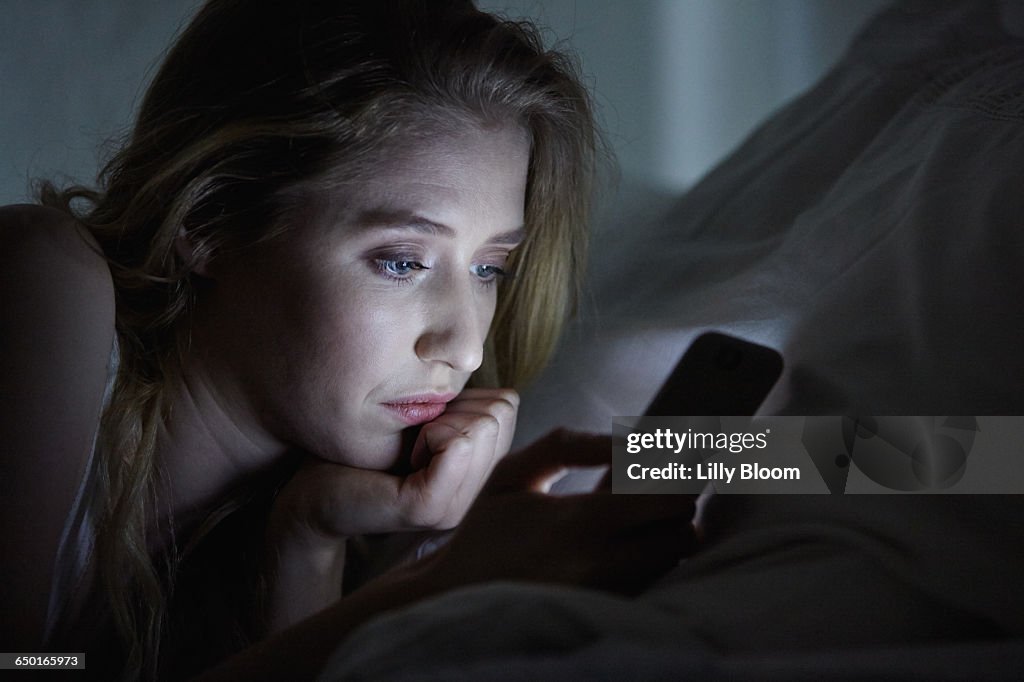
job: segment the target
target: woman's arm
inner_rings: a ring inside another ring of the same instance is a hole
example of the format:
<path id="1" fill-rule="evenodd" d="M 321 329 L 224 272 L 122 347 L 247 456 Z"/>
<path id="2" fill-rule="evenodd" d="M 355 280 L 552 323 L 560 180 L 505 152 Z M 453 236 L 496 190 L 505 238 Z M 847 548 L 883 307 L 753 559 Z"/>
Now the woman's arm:
<path id="1" fill-rule="evenodd" d="M 344 538 L 304 537 L 274 527 L 272 517 L 264 552 L 264 572 L 269 578 L 270 586 L 262 630 L 268 633 L 278 632 L 341 599 L 346 557 L 346 542 Z"/>
<path id="2" fill-rule="evenodd" d="M 109 270 L 90 237 L 71 217 L 53 209 L 27 205 L 0 207 L 0 394 L 4 399 L 0 417 L 0 566 L 0 641 L 8 651 L 38 651 L 42 641 L 55 560 L 61 533 L 83 475 L 98 425 L 114 329 L 114 299 Z"/>
<path id="3" fill-rule="evenodd" d="M 572 436 L 561 432 L 503 460 L 449 544 L 428 558 L 386 574 L 328 608 L 233 657 L 199 677 L 200 682 L 227 680 L 314 679 L 338 644 L 360 625 L 383 613 L 462 586 L 493 580 L 520 580 L 583 586 L 633 594 L 675 566 L 696 545 L 692 527 L 693 501 L 689 496 L 611 495 L 606 489 L 592 494 L 559 497 L 541 493 L 552 474 L 565 466 L 592 466 L 609 462 L 612 446 L 609 438 Z"/>

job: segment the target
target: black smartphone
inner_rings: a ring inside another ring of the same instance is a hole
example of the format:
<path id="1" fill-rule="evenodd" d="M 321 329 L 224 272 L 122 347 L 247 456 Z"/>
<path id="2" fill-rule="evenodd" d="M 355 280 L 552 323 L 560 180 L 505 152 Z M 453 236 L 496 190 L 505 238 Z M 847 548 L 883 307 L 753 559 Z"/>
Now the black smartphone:
<path id="1" fill-rule="evenodd" d="M 719 332 L 707 332 L 700 335 L 688 348 L 645 411 L 645 416 L 753 416 L 780 376 L 783 368 L 783 358 L 778 352 L 768 347 Z"/>
<path id="2" fill-rule="evenodd" d="M 627 443 L 632 434 L 656 432 L 667 429 L 676 432 L 721 433 L 723 428 L 721 417 L 752 417 L 780 377 L 783 367 L 783 357 L 772 348 L 718 332 L 708 332 L 700 335 L 685 352 L 641 417 L 634 425 L 613 423 L 613 435 Z M 699 495 L 708 481 L 696 476 L 667 480 L 635 480 L 629 473 L 631 467 L 639 463 L 646 467 L 658 469 L 682 466 L 693 470 L 717 451 L 701 448 L 661 449 L 656 452 L 645 452 L 644 456 L 616 448 L 613 454 L 613 465 L 610 477 L 613 491 L 625 493 L 666 492 Z"/>

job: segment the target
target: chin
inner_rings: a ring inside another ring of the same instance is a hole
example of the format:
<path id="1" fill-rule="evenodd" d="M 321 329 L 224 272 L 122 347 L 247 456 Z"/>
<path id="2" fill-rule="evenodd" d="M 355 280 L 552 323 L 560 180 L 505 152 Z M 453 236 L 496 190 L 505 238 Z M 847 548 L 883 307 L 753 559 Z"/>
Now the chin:
<path id="1" fill-rule="evenodd" d="M 355 445 L 348 439 L 341 438 L 341 442 L 327 452 L 318 455 L 323 459 L 343 465 L 361 469 L 398 473 L 403 470 L 409 470 L 410 454 L 418 429 L 406 429 L 401 432 L 372 439 L 367 439 Z"/>

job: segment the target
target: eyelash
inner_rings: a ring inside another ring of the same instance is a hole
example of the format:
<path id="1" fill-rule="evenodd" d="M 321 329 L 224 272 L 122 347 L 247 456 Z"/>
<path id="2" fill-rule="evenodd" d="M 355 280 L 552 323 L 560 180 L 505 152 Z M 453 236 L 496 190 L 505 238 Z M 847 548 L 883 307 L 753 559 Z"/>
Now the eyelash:
<path id="1" fill-rule="evenodd" d="M 388 259 L 384 258 L 374 259 L 374 264 L 378 272 L 387 279 L 403 285 L 412 283 L 411 271 L 431 269 L 422 263 L 411 259 L 399 258 Z M 402 273 L 396 273 L 393 269 L 398 267 L 406 271 Z"/>
<path id="2" fill-rule="evenodd" d="M 432 269 L 421 262 L 405 258 L 376 258 L 373 262 L 376 269 L 381 276 L 400 285 L 412 284 L 413 280 L 413 272 Z M 473 265 L 473 271 L 482 286 L 487 287 L 493 286 L 499 281 L 509 276 L 504 268 L 491 264 Z M 403 270 L 397 273 L 396 270 Z"/>
<path id="3" fill-rule="evenodd" d="M 474 267 L 474 272 L 483 286 L 494 286 L 501 280 L 507 278 L 508 274 L 504 268 L 491 264 L 483 264 Z M 487 270 L 489 274 L 485 275 L 480 274 L 482 270 Z"/>

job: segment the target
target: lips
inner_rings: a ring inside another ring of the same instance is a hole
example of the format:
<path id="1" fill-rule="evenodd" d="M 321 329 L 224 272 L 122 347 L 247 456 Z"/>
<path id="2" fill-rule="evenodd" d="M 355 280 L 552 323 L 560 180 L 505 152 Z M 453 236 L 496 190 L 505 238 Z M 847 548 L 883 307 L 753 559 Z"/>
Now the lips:
<path id="1" fill-rule="evenodd" d="M 453 393 L 437 394 L 432 393 L 408 396 L 392 401 L 381 403 L 385 408 L 409 426 L 420 425 L 434 420 L 444 412 L 448 403 L 457 395 Z"/>

